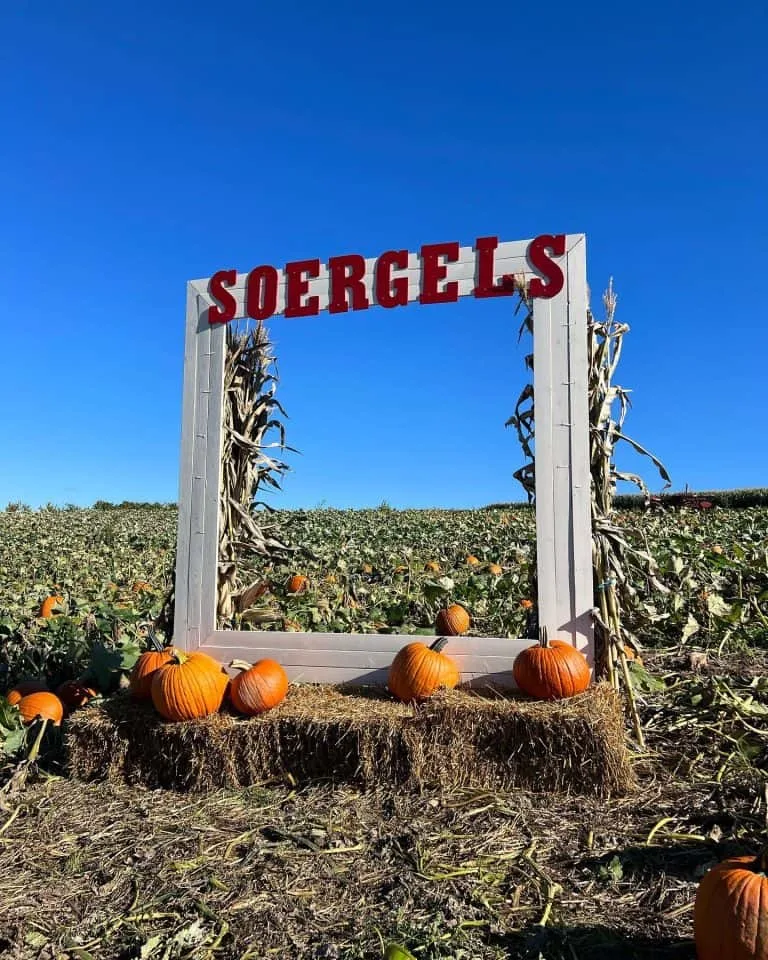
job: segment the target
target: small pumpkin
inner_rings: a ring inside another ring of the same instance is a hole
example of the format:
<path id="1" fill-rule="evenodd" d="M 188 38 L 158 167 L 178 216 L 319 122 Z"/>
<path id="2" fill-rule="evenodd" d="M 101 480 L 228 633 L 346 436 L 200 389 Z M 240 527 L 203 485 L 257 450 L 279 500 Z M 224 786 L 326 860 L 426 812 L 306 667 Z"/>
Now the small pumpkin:
<path id="1" fill-rule="evenodd" d="M 636 650 L 627 644 L 623 644 L 624 653 L 627 660 L 635 662 L 639 666 L 643 666 L 643 660 Z"/>
<path id="2" fill-rule="evenodd" d="M 406 573 L 408 570 L 408 566 L 400 564 L 394 568 L 394 574 L 398 575 Z"/>
<path id="3" fill-rule="evenodd" d="M 438 562 L 434 561 L 428 561 L 425 565 L 425 572 L 433 572 L 435 573 L 440 572 L 440 566 Z"/>
<path id="4" fill-rule="evenodd" d="M 31 723 L 38 719 L 51 722 L 55 726 L 59 726 L 63 720 L 64 708 L 62 702 L 55 694 L 48 691 L 41 691 L 28 694 L 19 701 L 18 708 L 24 722 Z"/>
<path id="5" fill-rule="evenodd" d="M 151 592 L 152 588 L 148 582 L 140 580 L 136 580 L 132 585 L 131 590 L 134 594 L 138 594 L 147 592 Z"/>
<path id="6" fill-rule="evenodd" d="M 479 565 L 480 561 L 476 556 L 472 555 L 468 555 L 465 560 L 465 563 L 470 566 L 475 566 Z"/>
<path id="7" fill-rule="evenodd" d="M 490 563 L 487 569 L 489 574 L 497 577 L 502 575 L 503 571 L 502 567 L 498 564 L 494 563 Z"/>
<path id="8" fill-rule="evenodd" d="M 64 597 L 57 595 L 50 595 L 44 599 L 40 607 L 39 613 L 39 617 L 47 619 L 55 615 L 54 608 L 63 604 L 64 602 Z"/>
<path id="9" fill-rule="evenodd" d="M 165 720 L 180 721 L 202 718 L 218 711 L 222 704 L 230 679 L 221 664 L 200 650 L 190 653 L 175 650 L 170 661 L 153 673 L 151 681 L 151 696 L 155 708 Z"/>
<path id="10" fill-rule="evenodd" d="M 521 691 L 535 698 L 545 700 L 564 699 L 582 692 L 589 686 L 590 680 L 589 666 L 584 655 L 569 643 L 558 640 L 548 641 L 546 627 L 539 629 L 539 642 L 521 652 L 516 659 L 513 666 L 513 675 L 515 682 Z"/>
<path id="11" fill-rule="evenodd" d="M 694 905 L 694 936 L 698 960 L 722 960 L 727 957 L 736 960 L 768 960 L 768 913 L 763 905 L 768 901 L 768 849 L 755 858 L 747 856 L 727 859 L 708 871 L 699 884 Z"/>
<path id="12" fill-rule="evenodd" d="M 141 654 L 136 662 L 130 675 L 129 688 L 133 698 L 139 700 L 150 700 L 152 696 L 151 691 L 152 679 L 156 671 L 171 661 L 175 653 L 175 647 L 169 646 L 165 648 L 153 649 Z"/>
<path id="13" fill-rule="evenodd" d="M 391 664 L 388 676 L 388 688 L 395 697 L 403 702 L 421 701 L 429 698 L 440 688 L 452 689 L 459 683 L 460 677 L 458 667 L 453 659 L 442 652 L 447 642 L 447 637 L 439 637 L 429 646 L 421 642 L 409 643 L 400 650 Z"/>
<path id="14" fill-rule="evenodd" d="M 44 679 L 29 679 L 18 682 L 13 688 L 9 689 L 5 695 L 7 701 L 11 706 L 17 705 L 24 696 L 33 693 L 48 691 L 48 686 Z"/>
<path id="15" fill-rule="evenodd" d="M 303 632 L 303 629 L 301 625 L 298 621 L 288 618 L 283 618 L 283 623 L 282 627 L 283 631 L 288 632 Z"/>
<path id="16" fill-rule="evenodd" d="M 456 636 L 464 634 L 469 630 L 471 622 L 469 614 L 465 608 L 458 604 L 452 604 L 447 607 L 438 611 L 435 624 L 436 633 L 440 635 L 451 636 Z"/>
<path id="17" fill-rule="evenodd" d="M 98 696 L 98 691 L 78 680 L 70 680 L 61 684 L 56 688 L 55 693 L 61 701 L 67 714 L 83 706 L 92 699 Z"/>
<path id="18" fill-rule="evenodd" d="M 286 585 L 286 590 L 288 593 L 295 594 L 303 592 L 307 590 L 309 586 L 308 578 L 304 575 L 298 574 L 292 576 L 288 581 Z"/>
<path id="19" fill-rule="evenodd" d="M 286 696 L 289 684 L 287 675 L 281 665 L 272 659 L 263 659 L 251 665 L 242 661 L 232 661 L 230 667 L 241 671 L 232 678 L 229 689 L 230 700 L 237 711 L 248 716 L 253 716 L 267 711 L 278 705 Z"/>
<path id="20" fill-rule="evenodd" d="M 362 573 L 366 574 L 370 574 L 374 571 L 372 565 L 368 563 L 363 563 L 361 569 Z"/>

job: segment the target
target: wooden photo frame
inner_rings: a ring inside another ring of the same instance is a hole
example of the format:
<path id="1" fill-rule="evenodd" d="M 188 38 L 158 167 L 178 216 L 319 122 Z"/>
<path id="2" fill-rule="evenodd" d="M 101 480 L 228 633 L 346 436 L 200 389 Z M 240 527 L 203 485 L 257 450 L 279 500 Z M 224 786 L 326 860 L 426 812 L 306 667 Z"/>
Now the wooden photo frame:
<path id="1" fill-rule="evenodd" d="M 417 638 L 412 635 L 272 632 L 217 630 L 216 618 L 223 391 L 227 321 L 246 317 L 283 314 L 298 317 L 319 312 L 397 305 L 389 295 L 396 288 L 400 302 L 442 303 L 466 296 L 485 297 L 511 295 L 516 284 L 526 283 L 533 301 L 535 469 L 538 620 L 551 637 L 572 642 L 594 665 L 588 401 L 586 242 L 583 233 L 504 242 L 486 236 L 471 246 L 439 244 L 422 247 L 419 253 L 392 251 L 375 260 L 352 257 L 287 264 L 284 270 L 261 266 L 247 274 L 229 270 L 187 284 L 187 300 L 174 627 L 174 644 L 186 650 L 203 650 L 223 662 L 273 657 L 283 665 L 291 681 L 385 684 L 388 667 L 399 648 Z M 451 637 L 447 652 L 457 661 L 464 681 L 511 687 L 513 660 L 532 638 Z"/>

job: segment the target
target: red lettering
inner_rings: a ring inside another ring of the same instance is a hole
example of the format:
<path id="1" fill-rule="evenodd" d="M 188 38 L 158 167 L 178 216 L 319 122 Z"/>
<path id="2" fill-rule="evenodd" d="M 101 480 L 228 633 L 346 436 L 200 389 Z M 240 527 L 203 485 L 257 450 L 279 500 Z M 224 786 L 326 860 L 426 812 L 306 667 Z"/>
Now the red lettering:
<path id="1" fill-rule="evenodd" d="M 247 316 L 257 320 L 264 320 L 274 315 L 277 309 L 278 283 L 279 279 L 277 271 L 273 266 L 264 265 L 253 269 L 248 275 L 246 290 L 246 298 Z"/>
<path id="2" fill-rule="evenodd" d="M 421 294 L 418 301 L 422 304 L 453 302 L 458 301 L 458 283 L 455 281 L 447 282 L 442 290 L 437 289 L 439 282 L 445 279 L 447 272 L 447 266 L 439 259 L 444 256 L 448 262 L 456 262 L 459 258 L 459 246 L 458 241 L 438 244 L 426 245 L 421 247 L 422 275 Z"/>
<path id="3" fill-rule="evenodd" d="M 227 288 L 236 285 L 237 274 L 235 270 L 222 270 L 211 276 L 207 291 L 216 304 L 208 309 L 208 321 L 210 325 L 230 322 L 235 317 L 237 310 L 237 301 Z"/>
<path id="4" fill-rule="evenodd" d="M 545 278 L 546 284 L 539 278 L 532 279 L 528 286 L 528 295 L 532 298 L 551 298 L 560 293 L 564 285 L 564 277 L 560 266 L 551 260 L 550 256 L 561 256 L 565 254 L 565 235 L 542 235 L 532 240 L 528 247 L 527 258 L 530 265 Z"/>
<path id="5" fill-rule="evenodd" d="M 409 296 L 408 284 L 408 277 L 399 277 L 393 280 L 392 275 L 392 268 L 404 269 L 408 268 L 409 254 L 407 250 L 387 251 L 378 258 L 375 268 L 374 287 L 376 303 L 385 308 L 391 308 L 402 305 L 407 305 Z"/>
<path id="6" fill-rule="evenodd" d="M 286 304 L 284 314 L 286 318 L 317 315 L 319 311 L 319 296 L 312 296 L 307 299 L 306 303 L 302 304 L 302 297 L 308 293 L 309 287 L 309 279 L 318 277 L 320 273 L 320 259 L 315 259 L 288 263 L 285 268 L 286 284 Z"/>
<path id="7" fill-rule="evenodd" d="M 370 305 L 363 280 L 366 268 L 365 259 L 359 255 L 347 255 L 330 258 L 328 262 L 330 277 L 330 297 L 328 309 L 330 313 L 340 313 L 347 312 L 350 308 L 347 297 L 347 291 L 351 291 L 351 310 L 358 310 L 367 309 Z"/>
<path id="8" fill-rule="evenodd" d="M 498 245 L 498 237 L 477 238 L 475 245 L 476 257 L 476 285 L 473 291 L 473 296 L 477 298 L 486 298 L 513 295 L 515 291 L 514 282 L 514 275 L 508 274 L 501 277 L 497 285 L 494 281 L 495 270 L 494 255 Z"/>

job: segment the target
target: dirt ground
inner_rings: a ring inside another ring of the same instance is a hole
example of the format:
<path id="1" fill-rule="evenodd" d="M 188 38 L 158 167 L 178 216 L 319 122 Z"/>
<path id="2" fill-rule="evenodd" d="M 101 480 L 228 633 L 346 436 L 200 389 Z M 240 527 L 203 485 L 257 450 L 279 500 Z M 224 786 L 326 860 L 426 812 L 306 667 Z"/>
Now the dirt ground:
<path id="1" fill-rule="evenodd" d="M 641 788 L 632 796 L 604 801 L 520 792 L 505 795 L 464 791 L 425 796 L 385 789 L 368 793 L 333 785 L 271 784 L 199 797 L 110 785 L 81 785 L 53 773 L 39 774 L 21 791 L 0 793 L 0 958 L 11 960 L 70 958 L 104 960 L 222 960 L 270 957 L 358 960 L 383 957 L 385 943 L 397 940 L 421 960 L 525 957 L 548 960 L 693 958 L 692 911 L 696 885 L 705 870 L 727 854 L 755 852 L 765 839 L 768 754 L 768 688 L 764 655 L 692 664 L 688 655 L 669 653 L 651 658 L 651 674 L 665 678 L 665 689 L 643 695 L 642 711 L 649 749 L 633 754 Z"/>

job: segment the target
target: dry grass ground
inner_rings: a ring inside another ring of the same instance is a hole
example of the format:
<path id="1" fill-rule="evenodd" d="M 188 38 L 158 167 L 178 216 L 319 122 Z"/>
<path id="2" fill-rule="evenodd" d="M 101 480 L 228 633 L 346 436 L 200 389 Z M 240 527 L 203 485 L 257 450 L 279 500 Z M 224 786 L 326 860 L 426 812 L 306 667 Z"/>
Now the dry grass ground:
<path id="1" fill-rule="evenodd" d="M 56 777 L 40 778 L 15 795 L 6 792 L 0 820 L 0 957 L 17 959 L 230 960 L 250 957 L 381 958 L 383 941 L 403 941 L 418 958 L 586 960 L 692 958 L 691 911 L 697 881 L 706 868 L 727 853 L 754 851 L 764 835 L 768 695 L 762 681 L 764 661 L 716 662 L 695 673 L 671 654 L 653 663 L 654 673 L 667 673 L 667 690 L 647 695 L 643 708 L 650 751 L 634 760 L 641 790 L 617 800 L 459 788 L 423 796 L 402 788 L 361 791 L 351 786 L 296 787 L 284 782 L 198 795 L 124 786 L 117 783 L 87 785 Z"/>

